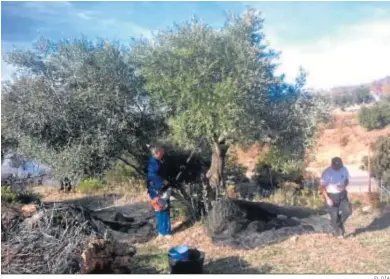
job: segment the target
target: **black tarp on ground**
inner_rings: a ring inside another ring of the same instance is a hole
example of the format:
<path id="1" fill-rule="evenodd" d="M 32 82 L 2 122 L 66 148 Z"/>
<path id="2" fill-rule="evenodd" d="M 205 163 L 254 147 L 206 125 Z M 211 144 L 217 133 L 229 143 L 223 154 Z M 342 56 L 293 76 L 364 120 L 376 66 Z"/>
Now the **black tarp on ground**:
<path id="1" fill-rule="evenodd" d="M 292 207 L 281 207 L 267 203 L 259 203 L 236 200 L 225 199 L 216 202 L 208 216 L 207 223 L 208 234 L 212 239 L 215 244 L 229 245 L 236 248 L 247 249 L 259 248 L 269 244 L 278 242 L 295 235 L 318 233 L 331 233 L 331 227 L 328 219 L 323 215 L 327 212 L 320 210 L 315 210 Z"/>

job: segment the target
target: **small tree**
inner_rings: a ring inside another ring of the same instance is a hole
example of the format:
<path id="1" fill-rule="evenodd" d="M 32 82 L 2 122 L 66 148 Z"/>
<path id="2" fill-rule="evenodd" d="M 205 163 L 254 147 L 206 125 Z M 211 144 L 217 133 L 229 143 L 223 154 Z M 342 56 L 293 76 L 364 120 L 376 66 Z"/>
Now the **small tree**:
<path id="1" fill-rule="evenodd" d="M 152 96 L 165 110 L 172 133 L 172 139 L 180 145 L 190 147 L 196 145 L 201 138 L 205 138 L 211 151 L 211 164 L 207 177 L 210 185 L 216 189 L 223 186 L 223 172 L 226 152 L 233 142 L 245 144 L 261 141 L 281 145 L 298 153 L 302 153 L 314 134 L 317 120 L 324 115 L 327 106 L 318 106 L 319 99 L 304 90 L 305 75 L 300 75 L 295 85 L 286 84 L 282 78 L 275 77 L 273 73 L 276 55 L 264 42 L 264 35 L 262 31 L 263 21 L 259 12 L 249 8 L 242 16 L 230 15 L 221 30 L 215 30 L 195 19 L 191 21 L 156 34 L 152 41 L 140 41 L 133 51 L 136 60 L 140 67 L 140 73 L 146 78 L 146 88 Z"/>
<path id="2" fill-rule="evenodd" d="M 360 110 L 359 115 L 359 122 L 361 126 L 370 130 L 377 129 L 381 129 L 390 124 L 390 102 L 388 101 L 381 101 L 377 103 L 370 107 L 364 107 Z"/>
<path id="3" fill-rule="evenodd" d="M 390 133 L 389 135 L 380 137 L 373 146 L 372 168 L 373 176 L 382 181 L 388 188 L 390 185 Z"/>

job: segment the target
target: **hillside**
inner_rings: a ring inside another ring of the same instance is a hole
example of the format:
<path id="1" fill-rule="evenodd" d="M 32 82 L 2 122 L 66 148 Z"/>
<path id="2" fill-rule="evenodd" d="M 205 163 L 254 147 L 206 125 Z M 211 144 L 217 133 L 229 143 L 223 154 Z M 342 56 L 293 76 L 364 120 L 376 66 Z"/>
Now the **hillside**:
<path id="1" fill-rule="evenodd" d="M 345 112 L 336 111 L 330 124 L 320 126 L 316 145 L 312 151 L 315 154 L 314 159 L 308 166 L 308 170 L 316 172 L 329 165 L 330 159 L 335 156 L 339 156 L 343 159 L 344 163 L 358 168 L 361 164 L 363 157 L 368 155 L 368 147 L 369 143 L 373 143 L 377 138 L 390 132 L 389 128 L 378 130 L 368 131 L 359 125 L 357 114 L 356 112 Z"/>
<path id="2" fill-rule="evenodd" d="M 379 95 L 380 96 L 389 96 L 390 94 L 390 76 L 388 76 L 381 79 L 376 80 L 370 83 L 351 86 L 344 86 L 336 87 L 332 88 L 329 92 L 325 92 L 331 95 L 335 95 L 353 91 L 357 88 L 361 87 L 362 86 L 367 87 L 373 92 Z"/>
<path id="3" fill-rule="evenodd" d="M 348 112 L 334 111 L 333 118 L 330 123 L 322 124 L 319 128 L 316 145 L 311 152 L 315 156 L 312 156 L 312 161 L 308 163 L 307 170 L 318 175 L 329 163 L 332 157 L 339 156 L 344 160 L 344 163 L 355 168 L 359 168 L 363 157 L 368 155 L 368 146 L 369 142 L 374 142 L 377 138 L 390 132 L 389 128 L 380 130 L 368 131 L 359 125 L 356 112 Z M 249 175 L 255 166 L 258 157 L 262 150 L 259 145 L 255 145 L 245 150 L 239 148 L 235 148 L 237 155 L 238 162 L 248 168 Z"/>

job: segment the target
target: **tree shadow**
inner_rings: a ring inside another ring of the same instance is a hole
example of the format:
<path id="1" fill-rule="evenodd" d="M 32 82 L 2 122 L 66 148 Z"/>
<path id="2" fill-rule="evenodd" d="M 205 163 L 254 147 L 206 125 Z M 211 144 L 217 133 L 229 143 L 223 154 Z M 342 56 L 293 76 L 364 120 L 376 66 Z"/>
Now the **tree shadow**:
<path id="1" fill-rule="evenodd" d="M 365 232 L 372 232 L 386 229 L 390 227 L 390 213 L 386 213 L 376 218 L 366 227 L 357 229 L 350 235 L 355 236 L 356 236 Z"/>
<path id="2" fill-rule="evenodd" d="M 193 225 L 193 223 L 189 221 L 185 221 L 183 222 L 178 226 L 172 229 L 172 233 L 173 235 L 181 232 L 184 231 L 189 228 Z"/>
<path id="3" fill-rule="evenodd" d="M 262 266 L 258 267 L 250 267 L 247 261 L 241 259 L 237 256 L 228 257 L 209 262 L 208 264 L 204 266 L 204 273 L 215 274 L 263 274 L 268 273 L 272 270 L 271 266 L 266 264 Z"/>

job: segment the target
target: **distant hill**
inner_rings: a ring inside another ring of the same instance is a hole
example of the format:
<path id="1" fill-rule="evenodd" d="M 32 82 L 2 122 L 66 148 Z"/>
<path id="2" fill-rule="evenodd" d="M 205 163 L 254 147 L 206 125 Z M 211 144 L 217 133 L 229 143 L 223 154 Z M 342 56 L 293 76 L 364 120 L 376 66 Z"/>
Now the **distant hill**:
<path id="1" fill-rule="evenodd" d="M 360 87 L 367 87 L 374 93 L 381 97 L 382 96 L 390 96 L 390 76 L 388 76 L 381 79 L 373 81 L 373 82 L 367 84 L 363 84 L 352 86 L 344 86 L 336 87 L 332 88 L 330 91 L 326 92 L 331 95 L 335 95 L 353 92 L 355 90 Z"/>

